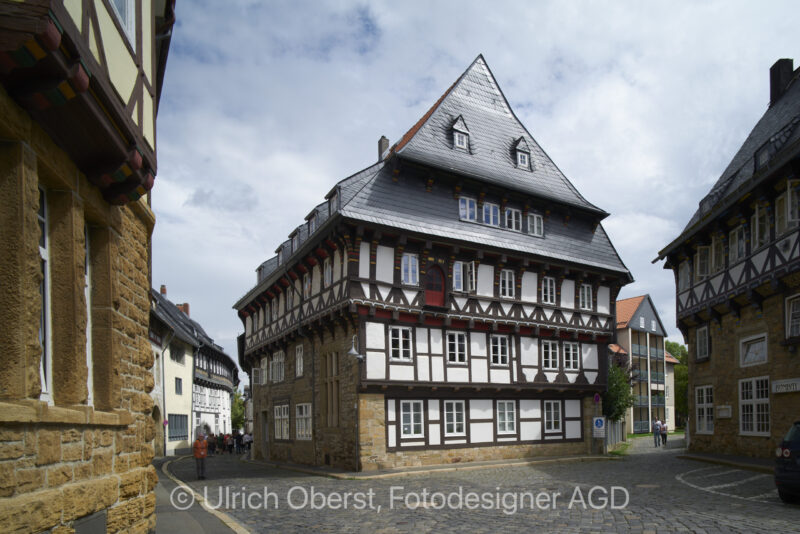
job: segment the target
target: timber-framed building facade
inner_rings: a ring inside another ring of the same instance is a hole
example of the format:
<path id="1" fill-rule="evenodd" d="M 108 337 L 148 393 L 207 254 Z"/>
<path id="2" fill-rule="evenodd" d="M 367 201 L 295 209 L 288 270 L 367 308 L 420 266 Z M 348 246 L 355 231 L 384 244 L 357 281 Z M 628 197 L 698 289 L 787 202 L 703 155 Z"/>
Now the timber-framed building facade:
<path id="1" fill-rule="evenodd" d="M 605 388 L 608 345 L 614 339 L 615 296 L 631 278 L 599 222 L 608 214 L 583 198 L 517 119 L 481 55 L 420 120 L 393 146 L 381 138 L 377 163 L 339 182 L 269 259 L 257 269 L 257 284 L 234 305 L 246 330 L 239 338 L 239 358 L 252 383 L 255 455 L 271 459 L 360 470 L 554 454 L 587 453 L 591 448 L 591 416 L 601 413 L 592 398 Z"/>
<path id="2" fill-rule="evenodd" d="M 664 267 L 675 271 L 677 324 L 688 344 L 690 443 L 691 450 L 770 458 L 777 443 L 800 412 L 800 372 L 797 351 L 800 340 L 800 148 L 800 69 L 795 70 L 791 59 L 779 59 L 770 69 L 770 105 L 709 193 L 702 200 L 683 232 L 660 252 L 657 260 L 666 259 Z"/>

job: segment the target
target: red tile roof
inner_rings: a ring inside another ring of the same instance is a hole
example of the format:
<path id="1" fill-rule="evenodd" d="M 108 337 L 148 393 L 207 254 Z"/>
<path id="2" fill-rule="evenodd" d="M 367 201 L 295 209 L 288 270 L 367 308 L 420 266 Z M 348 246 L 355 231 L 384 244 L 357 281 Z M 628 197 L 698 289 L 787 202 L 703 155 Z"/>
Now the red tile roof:
<path id="1" fill-rule="evenodd" d="M 608 347 L 612 352 L 620 354 L 627 354 L 627 352 L 621 347 L 617 344 L 612 343 L 608 345 Z"/>
<path id="2" fill-rule="evenodd" d="M 641 303 L 646 298 L 646 295 L 616 301 L 616 313 L 617 329 L 627 328 L 630 321 Z"/>
<path id="3" fill-rule="evenodd" d="M 680 361 L 670 354 L 669 352 L 665 351 L 665 359 L 666 363 L 676 364 L 680 364 Z"/>

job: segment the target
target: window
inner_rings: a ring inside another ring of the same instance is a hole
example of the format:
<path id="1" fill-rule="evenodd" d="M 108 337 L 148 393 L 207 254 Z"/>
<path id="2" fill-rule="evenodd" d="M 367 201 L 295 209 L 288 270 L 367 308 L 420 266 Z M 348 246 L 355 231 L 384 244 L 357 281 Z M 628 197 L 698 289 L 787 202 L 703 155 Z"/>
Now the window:
<path id="1" fill-rule="evenodd" d="M 521 151 L 517 151 L 517 166 L 527 169 L 529 168 L 529 155 L 526 153 Z"/>
<path id="2" fill-rule="evenodd" d="M 296 253 L 299 248 L 299 234 L 295 233 L 291 238 L 292 249 L 292 253 Z"/>
<path id="3" fill-rule="evenodd" d="M 564 370 L 578 371 L 580 367 L 579 353 L 580 355 L 579 344 L 576 342 L 563 342 L 563 348 Z"/>
<path id="4" fill-rule="evenodd" d="M 278 265 L 281 265 L 283 262 L 283 252 L 282 248 L 277 250 L 277 261 Z"/>
<path id="5" fill-rule="evenodd" d="M 324 287 L 329 287 L 332 283 L 332 264 L 330 258 L 326 258 L 323 263 L 323 281 Z"/>
<path id="6" fill-rule="evenodd" d="M 515 275 L 514 271 L 506 269 L 502 269 L 500 273 L 500 296 L 504 298 L 514 298 L 515 294 Z"/>
<path id="7" fill-rule="evenodd" d="M 444 401 L 445 426 L 444 433 L 446 437 L 455 436 L 465 436 L 465 405 L 464 401 Z"/>
<path id="8" fill-rule="evenodd" d="M 411 329 L 403 327 L 390 327 L 390 357 L 393 359 L 411 360 Z"/>
<path id="9" fill-rule="evenodd" d="M 179 414 L 168 414 L 168 441 L 188 440 L 188 416 Z"/>
<path id="10" fill-rule="evenodd" d="M 40 399 L 52 404 L 52 357 L 50 339 L 51 324 L 50 305 L 50 280 L 48 220 L 48 210 L 46 205 L 47 197 L 44 189 L 39 188 L 39 203 L 37 216 L 40 232 L 39 248 L 41 281 L 39 286 L 41 310 L 38 334 L 39 342 L 42 349 L 42 354 L 40 360 L 40 376 L 41 390 Z"/>
<path id="11" fill-rule="evenodd" d="M 712 273 L 717 273 L 725 268 L 723 238 L 716 234 L 712 239 L 711 267 Z"/>
<path id="12" fill-rule="evenodd" d="M 483 203 L 483 223 L 494 226 L 500 226 L 499 213 L 499 206 L 495 204 L 489 203 Z"/>
<path id="13" fill-rule="evenodd" d="M 690 276 L 690 267 L 688 261 L 685 261 L 679 264 L 678 271 L 678 291 L 683 291 L 689 288 Z"/>
<path id="14" fill-rule="evenodd" d="M 309 220 L 308 227 L 309 231 L 309 235 L 313 233 L 316 229 L 316 216 L 312 215 Z"/>
<path id="15" fill-rule="evenodd" d="M 135 6 L 135 0 L 112 0 L 111 4 L 113 13 L 115 14 L 129 42 L 134 49 L 136 48 L 135 33 L 135 23 L 136 19 Z"/>
<path id="16" fill-rule="evenodd" d="M 305 273 L 303 279 L 303 298 L 306 299 L 310 298 L 312 286 L 311 281 L 311 273 Z"/>
<path id="17" fill-rule="evenodd" d="M 746 253 L 745 244 L 745 229 L 743 225 L 740 225 L 729 233 L 729 264 L 732 265 L 740 260 L 744 259 Z"/>
<path id="18" fill-rule="evenodd" d="M 740 366 L 744 367 L 761 364 L 767 362 L 767 342 L 766 335 L 759 335 L 743 339 L 740 343 Z"/>
<path id="19" fill-rule="evenodd" d="M 170 359 L 175 362 L 181 365 L 184 365 L 185 359 L 185 350 L 182 346 L 172 345 L 170 347 Z"/>
<path id="20" fill-rule="evenodd" d="M 512 434 L 516 432 L 515 401 L 497 401 L 497 434 Z"/>
<path id="21" fill-rule="evenodd" d="M 461 220 L 476 222 L 477 220 L 477 207 L 476 200 L 472 198 L 464 197 L 459 197 L 459 216 Z"/>
<path id="22" fill-rule="evenodd" d="M 338 353 L 330 353 L 325 358 L 325 375 L 326 413 L 327 423 L 329 427 L 336 427 L 339 423 L 339 378 Z"/>
<path id="23" fill-rule="evenodd" d="M 289 440 L 289 404 L 281 405 L 274 406 L 274 439 L 279 440 Z"/>
<path id="24" fill-rule="evenodd" d="M 462 132 L 456 131 L 454 133 L 454 141 L 455 147 L 463 149 L 468 149 L 468 135 Z"/>
<path id="25" fill-rule="evenodd" d="M 579 296 L 579 308 L 585 310 L 593 310 L 592 299 L 592 286 L 589 284 L 581 284 Z"/>
<path id="26" fill-rule="evenodd" d="M 286 298 L 286 308 L 287 310 L 291 309 L 294 305 L 294 287 L 293 285 L 288 288 L 287 287 Z"/>
<path id="27" fill-rule="evenodd" d="M 508 365 L 509 357 L 508 336 L 491 335 L 490 349 L 491 353 L 491 365 Z"/>
<path id="28" fill-rule="evenodd" d="M 175 394 L 178 395 L 182 395 L 182 379 L 178 377 L 175 377 Z"/>
<path id="29" fill-rule="evenodd" d="M 455 363 L 466 363 L 466 334 L 464 333 L 451 332 L 447 334 L 447 356 L 448 362 Z"/>
<path id="30" fill-rule="evenodd" d="M 506 208 L 505 215 L 505 222 L 506 228 L 516 231 L 522 231 L 522 214 L 520 210 L 511 208 Z"/>
<path id="31" fill-rule="evenodd" d="M 555 279 L 552 277 L 543 277 L 542 282 L 542 303 L 545 304 L 556 305 L 556 292 Z"/>
<path id="32" fill-rule="evenodd" d="M 545 411 L 544 417 L 545 419 L 545 432 L 548 432 L 552 433 L 561 431 L 561 401 L 544 401 Z"/>
<path id="33" fill-rule="evenodd" d="M 639 328 L 643 330 L 644 328 L 645 330 L 645 318 L 642 316 L 640 316 L 639 319 Z"/>
<path id="34" fill-rule="evenodd" d="M 796 295 L 786 300 L 786 337 L 795 337 L 800 336 L 800 295 Z"/>
<path id="35" fill-rule="evenodd" d="M 424 437 L 423 428 L 422 401 L 401 401 L 401 438 L 413 438 Z"/>
<path id="36" fill-rule="evenodd" d="M 271 305 L 272 311 L 272 320 L 273 322 L 277 320 L 278 318 L 278 302 L 276 298 L 275 300 L 273 300 Z"/>
<path id="37" fill-rule="evenodd" d="M 656 321 L 655 319 L 651 319 L 651 331 L 655 332 L 656 330 Z"/>
<path id="38" fill-rule="evenodd" d="M 769 377 L 759 377 L 739 380 L 739 389 L 740 427 L 740 435 L 753 435 L 770 436 L 770 430 Z"/>
<path id="39" fill-rule="evenodd" d="M 696 433 L 709 434 L 713 433 L 714 428 L 713 405 L 713 397 L 712 386 L 702 386 L 696 388 Z"/>
<path id="40" fill-rule="evenodd" d="M 751 250 L 754 250 L 766 244 L 769 239 L 769 224 L 767 211 L 763 206 L 756 204 L 754 213 L 751 217 Z"/>
<path id="41" fill-rule="evenodd" d="M 698 246 L 695 256 L 695 278 L 697 282 L 704 279 L 709 275 L 709 265 L 710 247 L 706 246 Z"/>
<path id="42" fill-rule="evenodd" d="M 709 358 L 708 328 L 707 326 L 703 326 L 696 330 L 696 360 L 704 360 Z"/>
<path id="43" fill-rule="evenodd" d="M 539 237 L 543 237 L 543 217 L 538 214 L 528 214 L 528 230 L 529 234 Z"/>
<path id="44" fill-rule="evenodd" d="M 419 285 L 419 271 L 418 258 L 416 254 L 404 253 L 402 257 L 402 268 L 401 272 L 402 276 L 402 283 L 408 285 Z"/>
<path id="45" fill-rule="evenodd" d="M 284 355 L 283 351 L 279 351 L 274 354 L 270 366 L 270 378 L 272 383 L 278 382 L 282 382 L 284 379 Z"/>
<path id="46" fill-rule="evenodd" d="M 311 407 L 311 403 L 296 404 L 296 439 L 301 440 L 310 440 L 312 436 L 312 428 Z"/>
<path id="47" fill-rule="evenodd" d="M 453 264 L 453 291 L 474 292 L 476 286 L 475 281 L 476 271 L 474 262 L 469 262 L 455 261 Z"/>
<path id="48" fill-rule="evenodd" d="M 783 193 L 776 198 L 775 205 L 775 217 L 776 235 L 781 235 L 788 229 L 787 220 L 788 211 L 787 208 L 787 193 Z"/>
<path id="49" fill-rule="evenodd" d="M 558 370 L 559 366 L 558 355 L 558 342 L 548 340 L 544 340 L 541 342 L 542 346 L 542 368 L 546 370 Z"/>
<path id="50" fill-rule="evenodd" d="M 304 363 L 303 359 L 304 357 L 303 348 L 302 344 L 296 347 L 296 356 L 295 361 L 296 377 L 301 377 L 303 374 L 303 369 Z"/>

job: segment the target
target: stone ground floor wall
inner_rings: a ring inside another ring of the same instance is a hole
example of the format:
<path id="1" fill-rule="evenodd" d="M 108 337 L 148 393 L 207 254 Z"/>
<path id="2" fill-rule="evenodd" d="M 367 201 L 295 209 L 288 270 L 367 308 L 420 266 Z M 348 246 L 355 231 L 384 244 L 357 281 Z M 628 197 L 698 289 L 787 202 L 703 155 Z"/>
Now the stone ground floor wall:
<path id="1" fill-rule="evenodd" d="M 367 471 L 400 467 L 411 467 L 441 464 L 547 456 L 588 454 L 592 452 L 591 433 L 591 418 L 600 407 L 594 404 L 591 398 L 581 399 L 582 417 L 581 424 L 582 436 L 579 440 L 535 443 L 496 444 L 477 446 L 472 446 L 415 448 L 407 450 L 392 450 L 387 441 L 387 420 L 385 394 L 359 394 L 359 417 L 360 463 L 362 470 Z"/>

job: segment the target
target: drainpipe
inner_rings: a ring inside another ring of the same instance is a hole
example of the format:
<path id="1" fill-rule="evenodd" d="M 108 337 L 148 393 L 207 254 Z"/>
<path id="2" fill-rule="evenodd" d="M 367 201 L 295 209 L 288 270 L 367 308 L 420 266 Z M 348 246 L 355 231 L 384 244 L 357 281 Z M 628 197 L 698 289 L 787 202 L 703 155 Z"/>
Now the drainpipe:
<path id="1" fill-rule="evenodd" d="M 168 414 L 166 402 L 165 387 L 165 351 L 174 337 L 175 335 L 174 329 L 167 341 L 162 344 L 161 351 L 161 384 L 162 396 L 161 396 L 164 413 L 161 415 L 168 418 Z M 168 442 L 167 435 L 164 435 L 164 440 L 162 448 L 162 452 L 163 456 L 166 456 L 167 442 Z M 164 429 L 163 421 L 159 423 Z"/>

